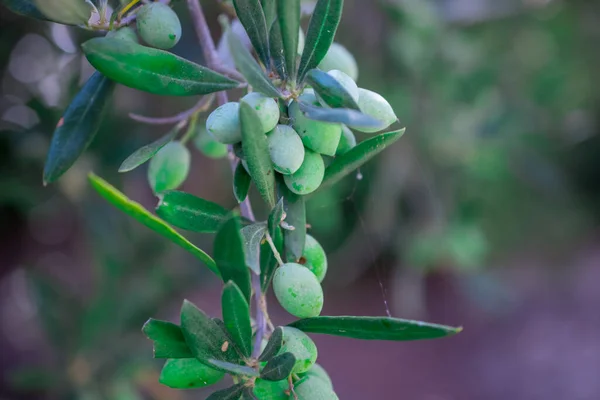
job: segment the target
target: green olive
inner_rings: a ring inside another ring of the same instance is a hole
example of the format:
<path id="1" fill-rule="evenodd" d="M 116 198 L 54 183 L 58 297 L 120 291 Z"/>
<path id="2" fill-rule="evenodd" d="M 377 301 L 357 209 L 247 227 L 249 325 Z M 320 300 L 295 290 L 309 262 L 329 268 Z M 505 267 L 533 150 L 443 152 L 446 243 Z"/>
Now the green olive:
<path id="1" fill-rule="evenodd" d="M 350 150 L 356 146 L 357 144 L 356 138 L 354 134 L 347 126 L 343 125 L 342 128 L 342 135 L 338 147 L 336 151 L 336 156 L 342 155 Z"/>
<path id="2" fill-rule="evenodd" d="M 253 107 L 258 113 L 261 120 L 262 129 L 263 133 L 271 132 L 278 124 L 280 116 L 280 111 L 277 102 L 272 98 L 263 95 L 257 92 L 252 92 L 243 97 L 241 101 L 243 101 Z"/>
<path id="3" fill-rule="evenodd" d="M 319 65 L 318 68 L 326 72 L 333 70 L 339 70 L 345 73 L 355 81 L 358 79 L 358 67 L 354 57 L 345 47 L 338 43 L 333 43 L 324 58 Z"/>
<path id="4" fill-rule="evenodd" d="M 331 156 L 335 155 L 336 150 L 340 140 L 342 128 L 341 124 L 316 121 L 306 118 L 300 109 L 298 104 L 295 100 L 289 107 L 289 113 L 293 127 L 300 136 L 305 146 L 310 149 L 318 153 Z M 299 100 L 316 106 L 320 106 L 318 99 L 312 90 L 305 90 L 303 94 L 299 97 Z"/>
<path id="5" fill-rule="evenodd" d="M 165 146 L 150 160 L 148 171 L 148 180 L 155 193 L 159 193 L 168 190 L 173 190 L 180 186 L 186 179 L 190 170 L 191 156 L 189 151 L 180 141 L 172 141 Z"/>
<path id="6" fill-rule="evenodd" d="M 294 129 L 286 125 L 278 125 L 275 129 L 268 134 L 268 139 L 270 156 L 273 163 L 274 169 L 282 174 L 287 175 L 292 174 L 300 168 L 304 160 L 305 150 L 302 141 Z"/>
<path id="7" fill-rule="evenodd" d="M 318 189 L 324 179 L 325 167 L 322 156 L 310 150 L 306 149 L 305 151 L 304 160 L 300 168 L 293 174 L 284 176 L 284 180 L 287 187 L 293 192 L 297 194 L 304 195 L 311 193 Z"/>
<path id="8" fill-rule="evenodd" d="M 137 14 L 137 28 L 139 33 L 142 38 L 149 46 L 161 49 L 169 49 L 176 45 L 181 38 L 182 30 L 181 24 L 177 15 L 168 5 L 157 2 L 152 2 L 141 7 Z"/>
<path id="9" fill-rule="evenodd" d="M 283 327 L 283 345 L 279 354 L 290 352 L 296 357 L 296 363 L 291 373 L 299 374 L 310 370 L 316 361 L 318 356 L 318 351 L 316 345 L 310 337 L 305 333 L 295 328 L 289 327 Z"/>
<path id="10" fill-rule="evenodd" d="M 388 127 L 398 120 L 391 106 L 384 97 L 375 92 L 361 88 L 359 90 L 359 99 L 358 104 L 362 112 L 380 121 L 385 124 L 385 127 L 379 128 L 361 128 L 355 127 L 355 129 L 361 131 L 361 132 L 372 133 Z"/>
<path id="11" fill-rule="evenodd" d="M 275 382 L 257 379 L 253 391 L 254 395 L 260 400 L 289 400 L 289 394 L 285 392 L 289 390 L 289 383 L 285 380 Z"/>
<path id="12" fill-rule="evenodd" d="M 239 114 L 239 103 L 235 102 L 230 102 L 220 106 L 210 114 L 206 122 L 206 129 L 213 137 L 217 141 L 224 144 L 233 144 L 241 142 L 242 138 Z"/>
<path id="13" fill-rule="evenodd" d="M 114 38 L 127 40 L 132 41 L 136 43 L 139 43 L 139 39 L 136 32 L 133 28 L 126 26 L 116 30 L 110 31 L 106 36 L 110 38 Z"/>
<path id="14" fill-rule="evenodd" d="M 301 377 L 301 378 L 307 376 L 315 377 L 324 381 L 328 384 L 329 387 L 333 389 L 333 384 L 330 377 L 324 368 L 320 365 L 316 363 L 309 369 L 309 370 L 304 373 L 298 375 Z"/>
<path id="15" fill-rule="evenodd" d="M 343 72 L 339 70 L 332 70 L 327 73 L 335 79 L 343 87 L 354 100 L 357 104 L 359 100 L 359 89 L 358 87 L 352 78 Z M 327 105 L 321 98 L 317 96 L 321 105 L 325 108 Z"/>
<path id="16" fill-rule="evenodd" d="M 299 400 L 337 400 L 339 399 L 331 387 L 323 380 L 313 376 L 308 376 L 295 387 L 295 392 Z"/>
<path id="17" fill-rule="evenodd" d="M 328 267 L 326 254 L 322 246 L 318 243 L 316 239 L 310 235 L 306 235 L 306 241 L 301 263 L 311 271 L 317 278 L 319 282 L 322 282 L 325 277 Z"/>
<path id="18" fill-rule="evenodd" d="M 216 141 L 203 127 L 198 129 L 198 133 L 196 135 L 194 139 L 194 144 L 199 151 L 207 157 L 215 159 L 220 159 L 226 157 L 228 153 L 228 149 L 226 145 Z"/>
<path id="19" fill-rule="evenodd" d="M 306 318 L 318 316 L 322 310 L 323 304 L 323 291 L 319 282 L 316 277 L 310 270 L 299 264 L 293 263 L 287 263 L 278 268 L 274 274 L 273 283 L 274 292 L 279 302 L 286 311 L 299 318 Z"/>
<path id="20" fill-rule="evenodd" d="M 191 389 L 209 386 L 215 384 L 224 378 L 224 373 L 211 368 L 201 363 L 196 358 L 184 358 L 182 359 L 169 359 L 165 364 L 160 375 L 159 382 L 164 385 L 176 389 Z"/>

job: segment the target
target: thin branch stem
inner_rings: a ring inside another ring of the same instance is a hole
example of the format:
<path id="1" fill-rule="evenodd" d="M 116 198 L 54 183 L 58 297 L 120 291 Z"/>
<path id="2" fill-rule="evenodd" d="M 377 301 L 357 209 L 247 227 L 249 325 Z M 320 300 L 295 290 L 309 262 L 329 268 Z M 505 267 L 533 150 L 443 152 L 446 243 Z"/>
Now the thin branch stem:
<path id="1" fill-rule="evenodd" d="M 188 110 L 182 112 L 173 116 L 167 117 L 161 117 L 157 118 L 144 116 L 133 113 L 129 113 L 129 117 L 135 121 L 144 123 L 148 124 L 161 125 L 165 125 L 177 123 L 183 120 L 187 120 L 188 119 L 199 112 L 207 110 L 211 105 L 214 99 L 214 95 L 210 94 L 201 98 L 193 107 Z"/>
<path id="2" fill-rule="evenodd" d="M 284 263 L 281 256 L 276 247 L 269 233 L 267 232 L 265 236 L 266 240 L 268 243 L 280 267 L 284 264 Z"/>

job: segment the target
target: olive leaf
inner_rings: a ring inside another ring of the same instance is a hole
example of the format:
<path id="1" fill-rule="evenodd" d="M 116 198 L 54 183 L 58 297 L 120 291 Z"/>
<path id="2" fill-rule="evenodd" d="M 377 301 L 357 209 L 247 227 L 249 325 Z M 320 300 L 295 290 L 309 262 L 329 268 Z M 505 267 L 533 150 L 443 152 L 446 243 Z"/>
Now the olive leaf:
<path id="1" fill-rule="evenodd" d="M 252 350 L 252 330 L 250 316 L 250 310 L 249 305 L 239 287 L 234 282 L 230 281 L 224 286 L 222 297 L 222 307 L 224 323 L 232 339 L 244 357 L 250 357 Z"/>
<path id="2" fill-rule="evenodd" d="M 255 274 L 260 275 L 260 245 L 267 231 L 267 223 L 256 223 L 245 227 L 241 230 L 244 240 L 246 264 Z"/>
<path id="3" fill-rule="evenodd" d="M 247 198 L 250 187 L 251 182 L 251 178 L 241 162 L 239 162 L 236 168 L 234 173 L 233 184 L 233 189 L 234 195 L 239 204 L 241 203 Z"/>
<path id="4" fill-rule="evenodd" d="M 367 340 L 378 340 L 401 341 L 429 339 L 439 338 L 453 335 L 460 332 L 462 328 L 453 327 L 417 321 L 385 317 L 321 316 L 296 321 L 288 325 L 309 333 L 318 333 Z"/>
<path id="5" fill-rule="evenodd" d="M 264 13 L 267 26 L 268 30 L 269 29 L 276 18 L 276 0 L 260 0 L 262 8 Z"/>
<path id="6" fill-rule="evenodd" d="M 214 261 L 210 256 L 187 240 L 164 221 L 150 213 L 140 204 L 129 199 L 122 193 L 101 178 L 90 172 L 89 180 L 96 191 L 109 202 L 126 214 L 132 217 L 141 223 L 184 249 L 188 251 L 200 260 L 213 272 L 218 276 L 222 276 Z"/>
<path id="7" fill-rule="evenodd" d="M 209 365 L 217 369 L 228 373 L 235 376 L 239 376 L 258 377 L 259 373 L 254 369 L 250 367 L 242 365 L 216 360 L 211 359 L 207 361 Z"/>
<path id="8" fill-rule="evenodd" d="M 285 62 L 285 70 L 293 82 L 296 78 L 297 66 L 296 62 L 298 51 L 299 36 L 301 15 L 301 0 L 277 0 L 277 9 L 278 23 L 280 31 L 279 35 L 281 39 L 283 54 Z"/>
<path id="9" fill-rule="evenodd" d="M 269 39 L 271 58 L 272 63 L 279 76 L 283 79 L 286 79 L 288 75 L 286 67 L 283 46 L 279 21 L 275 20 L 273 23 L 269 32 Z"/>
<path id="10" fill-rule="evenodd" d="M 33 18 L 43 20 L 49 20 L 49 18 L 40 11 L 35 4 L 34 0 L 0 0 L 0 3 L 14 13 Z"/>
<path id="11" fill-rule="evenodd" d="M 283 327 L 277 327 L 273 332 L 265 348 L 260 355 L 259 360 L 261 362 L 269 361 L 278 354 L 281 349 L 283 345 Z"/>
<path id="12" fill-rule="evenodd" d="M 143 164 L 155 156 L 158 152 L 175 138 L 179 131 L 178 129 L 174 129 L 157 140 L 138 149 L 124 160 L 119 168 L 118 172 L 122 173 L 131 171 Z"/>
<path id="13" fill-rule="evenodd" d="M 340 123 L 358 128 L 366 128 L 379 130 L 385 128 L 386 124 L 368 115 L 356 110 L 344 108 L 326 108 L 318 107 L 300 100 L 298 103 L 300 109 L 306 118 L 318 121 L 334 123 Z"/>
<path id="14" fill-rule="evenodd" d="M 239 400 L 243 393 L 246 389 L 245 383 L 239 383 L 229 388 L 218 391 L 213 393 L 205 399 L 207 400 Z"/>
<path id="15" fill-rule="evenodd" d="M 271 282 L 278 264 L 278 261 L 269 243 L 265 241 L 261 246 L 260 250 L 261 286 L 262 291 L 266 292 Z M 283 242 L 284 242 L 283 234 L 281 228 L 277 227 L 273 233 L 270 233 L 275 247 L 280 254 L 283 254 L 284 246 Z"/>
<path id="16" fill-rule="evenodd" d="M 111 79 L 126 86 L 151 93 L 162 95 L 179 96 L 186 96 L 207 94 L 230 89 L 237 87 L 239 83 L 207 68 L 189 61 L 166 51 L 143 46 L 131 41 L 105 37 L 103 38 L 95 38 L 83 43 L 82 48 L 90 64 L 99 71 Z"/>
<path id="17" fill-rule="evenodd" d="M 168 358 L 177 359 L 194 357 L 186 342 L 180 327 L 172 323 L 153 319 L 149 319 L 144 325 L 142 329 L 147 338 L 153 341 L 153 346 L 154 358 Z"/>
<path id="18" fill-rule="evenodd" d="M 267 364 L 261 372 L 260 377 L 265 380 L 272 381 L 280 381 L 285 379 L 291 374 L 296 362 L 295 356 L 291 352 L 286 352 L 275 357 L 269 360 Z"/>
<path id="19" fill-rule="evenodd" d="M 330 187 L 363 165 L 402 137 L 406 129 L 404 128 L 399 130 L 380 134 L 364 141 L 359 144 L 345 153 L 335 158 L 333 162 L 326 168 L 324 179 L 318 190 L 322 190 Z"/>
<path id="20" fill-rule="evenodd" d="M 211 385 L 219 381 L 224 377 L 224 373 L 215 369 L 209 367 L 194 358 L 185 358 L 183 359 L 168 359 L 162 369 L 159 379 L 159 383 L 174 389 L 191 389 L 203 387 Z"/>
<path id="21" fill-rule="evenodd" d="M 90 2 L 78 0 L 33 0 L 33 2 L 39 11 L 49 20 L 63 24 L 72 25 L 82 25 L 88 22 L 92 14 L 93 8 Z"/>
<path id="22" fill-rule="evenodd" d="M 74 98 L 59 123 L 53 135 L 44 168 L 44 184 L 54 182 L 59 178 L 69 169 L 92 142 L 104 118 L 108 102 L 115 86 L 113 82 L 101 74 L 96 72 L 89 79 Z"/>
<path id="23" fill-rule="evenodd" d="M 233 0 L 233 4 L 238 18 L 244 27 L 248 35 L 253 46 L 264 65 L 269 69 L 270 63 L 267 23 L 260 0 Z"/>
<path id="24" fill-rule="evenodd" d="M 306 43 L 301 58 L 298 74 L 299 81 L 303 80 L 305 75 L 308 71 L 317 67 L 326 55 L 334 39 L 342 14 L 343 4 L 343 0 L 318 0 L 311 18 L 306 36 Z"/>
<path id="25" fill-rule="evenodd" d="M 230 211 L 216 203 L 200 198 L 188 193 L 177 191 L 168 191 L 161 194 L 160 201 L 156 209 L 156 213 L 167 222 L 178 228 L 201 233 L 212 233 L 217 232 L 219 228 L 228 218 Z"/>
<path id="26" fill-rule="evenodd" d="M 268 218 L 268 231 L 271 236 L 274 236 L 276 230 L 279 226 L 283 219 L 284 213 L 284 199 L 280 198 L 277 204 L 271 211 Z"/>
<path id="27" fill-rule="evenodd" d="M 306 76 L 306 82 L 311 85 L 315 91 L 327 105 L 333 108 L 344 108 L 361 110 L 356 102 L 343 86 L 332 76 L 327 73 L 314 68 L 308 72 Z"/>
<path id="28" fill-rule="evenodd" d="M 286 215 L 286 223 L 294 229 L 292 230 L 288 229 L 284 230 L 284 239 L 286 254 L 286 259 L 291 262 L 296 262 L 301 258 L 304 251 L 306 235 L 306 208 L 304 196 L 295 194 L 288 189 L 285 183 L 281 182 L 278 186 L 280 193 L 284 200 L 284 208 Z"/>
<path id="29" fill-rule="evenodd" d="M 255 90 L 262 93 L 267 96 L 276 98 L 283 96 L 273 84 L 263 71 L 261 67 L 252 56 L 248 50 L 241 42 L 237 35 L 233 31 L 229 30 L 227 36 L 228 44 L 236 66 L 239 71 L 253 88 Z"/>

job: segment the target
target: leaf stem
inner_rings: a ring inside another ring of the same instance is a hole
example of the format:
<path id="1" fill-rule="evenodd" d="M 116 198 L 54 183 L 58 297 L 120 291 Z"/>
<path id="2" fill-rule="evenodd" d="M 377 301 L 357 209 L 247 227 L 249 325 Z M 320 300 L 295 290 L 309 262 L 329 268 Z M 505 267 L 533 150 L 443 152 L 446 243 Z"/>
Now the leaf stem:
<path id="1" fill-rule="evenodd" d="M 276 247 L 269 233 L 267 231 L 265 237 L 265 238 L 269 245 L 280 267 L 284 264 L 284 263 L 281 256 Z"/>
<path id="2" fill-rule="evenodd" d="M 205 111 L 211 106 L 215 96 L 211 94 L 201 98 L 192 108 L 177 114 L 170 117 L 148 117 L 133 113 L 129 113 L 130 118 L 138 122 L 157 125 L 165 125 L 177 123 L 183 120 L 187 120 L 195 114 L 199 112 Z"/>

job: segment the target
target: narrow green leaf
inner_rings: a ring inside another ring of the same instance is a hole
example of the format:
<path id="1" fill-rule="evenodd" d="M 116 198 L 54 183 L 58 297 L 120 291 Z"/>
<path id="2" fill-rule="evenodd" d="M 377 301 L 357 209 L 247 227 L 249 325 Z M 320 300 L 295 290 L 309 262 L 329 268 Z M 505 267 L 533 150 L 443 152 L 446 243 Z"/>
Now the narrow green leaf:
<path id="1" fill-rule="evenodd" d="M 262 8 L 264 13 L 267 26 L 268 30 L 276 19 L 276 0 L 260 0 Z"/>
<path id="2" fill-rule="evenodd" d="M 278 21 L 280 29 L 280 34 L 285 63 L 285 71 L 289 74 L 292 81 L 295 81 L 297 69 L 297 60 L 299 36 L 301 15 L 301 0 L 277 0 L 277 5 Z"/>
<path id="3" fill-rule="evenodd" d="M 49 20 L 35 5 L 33 0 L 0 0 L 0 3 L 14 13 L 33 18 L 43 20 Z"/>
<path id="4" fill-rule="evenodd" d="M 344 108 L 361 110 L 356 102 L 343 86 L 332 76 L 325 72 L 315 69 L 311 69 L 306 76 L 306 82 L 313 87 L 315 91 L 323 100 L 326 104 L 333 108 Z"/>
<path id="5" fill-rule="evenodd" d="M 296 362 L 295 356 L 291 352 L 286 352 L 275 357 L 268 361 L 267 365 L 263 369 L 260 376 L 262 379 L 270 381 L 280 381 L 285 379 L 291 374 Z"/>
<path id="6" fill-rule="evenodd" d="M 234 195 L 238 203 L 242 203 L 247 197 L 252 179 L 240 161 L 237 166 L 234 174 L 233 183 L 233 187 Z"/>
<path id="7" fill-rule="evenodd" d="M 269 151 L 267 137 L 262 130 L 262 126 L 256 110 L 250 105 L 242 100 L 240 103 L 240 115 L 242 134 L 242 143 L 244 152 L 248 166 L 249 172 L 257 189 L 270 208 L 276 204 L 274 191 L 275 183 L 275 176 Z"/>
<path id="8" fill-rule="evenodd" d="M 329 187 L 333 185 L 363 165 L 392 144 L 401 138 L 405 132 L 405 127 L 404 129 L 380 134 L 362 142 L 347 152 L 339 156 L 326 168 L 323 182 L 319 188 L 319 190 Z"/>
<path id="9" fill-rule="evenodd" d="M 224 286 L 222 297 L 222 308 L 224 323 L 232 339 L 245 357 L 250 357 L 252 350 L 252 331 L 250 317 L 250 310 L 249 305 L 239 287 L 234 282 L 230 281 Z"/>
<path id="10" fill-rule="evenodd" d="M 278 262 L 269 244 L 266 241 L 261 244 L 260 254 L 261 270 L 261 287 L 263 292 L 266 292 L 271 282 L 276 269 L 278 265 Z M 284 248 L 283 242 L 284 242 L 282 230 L 281 228 L 277 228 L 272 236 L 273 241 L 278 252 L 282 255 Z"/>
<path id="11" fill-rule="evenodd" d="M 156 209 L 156 213 L 167 222 L 178 228 L 201 233 L 212 233 L 217 232 L 222 223 L 227 220 L 230 211 L 219 205 L 210 201 L 200 198 L 188 193 L 177 191 L 168 191 L 162 193 L 160 201 Z"/>
<path id="12" fill-rule="evenodd" d="M 196 64 L 166 51 L 143 46 L 131 41 L 123 40 L 116 38 L 95 38 L 86 42 L 81 46 L 89 62 L 100 72 L 117 82 L 136 89 L 160 95 L 181 96 L 201 95 L 231 89 L 237 87 L 239 83 L 205 67 Z"/>
<path id="13" fill-rule="evenodd" d="M 72 101 L 58 125 L 53 135 L 44 168 L 44 184 L 54 182 L 59 178 L 69 169 L 92 142 L 100 126 L 107 108 L 108 101 L 114 87 L 114 83 L 96 71 L 89 79 Z"/>
<path id="14" fill-rule="evenodd" d="M 211 359 L 208 362 L 211 366 L 217 369 L 228 373 L 232 375 L 239 376 L 258 377 L 259 373 L 254 369 L 250 367 L 242 365 Z"/>
<path id="15" fill-rule="evenodd" d="M 238 18 L 244 27 L 249 36 L 250 40 L 260 59 L 268 69 L 270 64 L 267 23 L 260 0 L 233 0 L 233 4 Z"/>
<path id="16" fill-rule="evenodd" d="M 302 55 L 298 72 L 299 79 L 301 82 L 308 71 L 317 67 L 324 58 L 333 42 L 342 14 L 344 0 L 318 0 L 309 23 L 304 50 Z"/>
<path id="17" fill-rule="evenodd" d="M 268 228 L 269 234 L 273 237 L 275 234 L 275 232 L 283 220 L 284 214 L 284 199 L 280 198 L 277 204 L 271 211 L 268 218 Z"/>
<path id="18" fill-rule="evenodd" d="M 224 378 L 224 373 L 205 365 L 195 358 L 186 358 L 182 359 L 169 359 L 163 367 L 159 379 L 159 383 L 174 389 L 191 389 L 204 387 L 212 385 L 218 382 Z"/>
<path id="19" fill-rule="evenodd" d="M 214 247 L 214 256 L 222 276 L 224 282 L 233 281 L 240 289 L 244 295 L 245 299 L 250 302 L 251 288 L 250 271 L 246 264 L 246 258 L 244 248 L 244 241 L 241 232 L 241 224 L 239 216 L 234 212 L 220 228 L 215 238 Z"/>
<path id="20" fill-rule="evenodd" d="M 385 317 L 323 316 L 299 320 L 289 325 L 308 333 L 317 333 L 368 340 L 379 340 L 402 341 L 439 338 L 453 335 L 460 332 L 463 328 L 459 328 L 417 321 Z"/>
<path id="21" fill-rule="evenodd" d="M 319 121 L 335 123 L 340 123 L 358 128 L 365 128 L 381 130 L 385 128 L 385 124 L 378 120 L 357 110 L 342 108 L 325 108 L 319 107 L 300 101 L 298 103 L 301 112 L 309 119 Z"/>
<path id="22" fill-rule="evenodd" d="M 260 245 L 267 231 L 267 225 L 264 223 L 256 223 L 244 227 L 241 232 L 244 240 L 246 264 L 255 274 L 260 275 Z"/>
<path id="23" fill-rule="evenodd" d="M 131 171 L 143 164 L 155 156 L 158 152 L 175 138 L 179 131 L 180 130 L 174 129 L 157 140 L 140 148 L 125 159 L 119 168 L 118 172 L 122 173 Z"/>
<path id="24" fill-rule="evenodd" d="M 240 383 L 229 388 L 218 391 L 211 394 L 206 400 L 239 400 L 246 388 L 245 383 Z"/>
<path id="25" fill-rule="evenodd" d="M 186 342 L 194 357 L 204 364 L 212 367 L 210 360 L 218 360 L 233 363 L 242 362 L 241 355 L 237 353 L 236 348 L 229 342 L 229 338 L 225 331 L 202 311 L 190 302 L 185 299 L 181 311 L 181 330 Z"/>
<path id="26" fill-rule="evenodd" d="M 236 66 L 239 71 L 246 79 L 249 84 L 257 91 L 262 93 L 267 96 L 275 98 L 281 97 L 281 94 L 264 72 L 261 67 L 256 61 L 245 46 L 241 42 L 237 36 L 230 29 L 227 34 L 228 43 Z"/>
<path id="27" fill-rule="evenodd" d="M 278 354 L 281 349 L 283 345 L 283 327 L 277 327 L 273 332 L 265 348 L 259 357 L 259 361 L 262 362 L 269 361 Z"/>
<path id="28" fill-rule="evenodd" d="M 253 388 L 251 387 L 247 387 L 243 390 L 241 399 L 244 400 L 260 400 L 254 395 Z"/>
<path id="29" fill-rule="evenodd" d="M 210 256 L 187 240 L 164 221 L 152 214 L 138 203 L 129 199 L 122 193 L 101 178 L 90 172 L 89 179 L 91 184 L 98 193 L 117 208 L 126 214 L 132 217 L 147 227 L 163 236 L 192 254 L 205 264 L 208 268 L 218 276 L 221 276 L 214 261 Z"/>
<path id="30" fill-rule="evenodd" d="M 269 34 L 270 51 L 271 55 L 272 63 L 279 76 L 283 79 L 287 79 L 288 75 L 285 63 L 285 59 L 279 21 L 275 20 L 270 29 Z"/>
<path id="31" fill-rule="evenodd" d="M 286 223 L 294 230 L 284 229 L 284 239 L 286 254 L 286 259 L 291 262 L 297 262 L 302 256 L 304 251 L 306 235 L 306 208 L 304 196 L 295 194 L 289 190 L 285 184 L 278 185 L 281 194 L 284 199 L 284 208 L 286 215 Z"/>
<path id="32" fill-rule="evenodd" d="M 180 327 L 172 323 L 153 319 L 149 319 L 143 326 L 142 331 L 149 339 L 153 341 L 154 349 L 154 358 L 170 358 L 177 359 L 194 357 L 186 342 Z"/>

